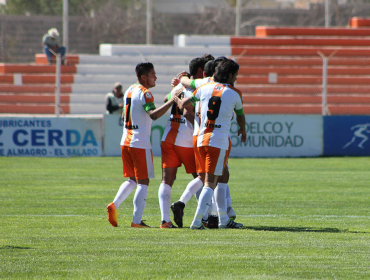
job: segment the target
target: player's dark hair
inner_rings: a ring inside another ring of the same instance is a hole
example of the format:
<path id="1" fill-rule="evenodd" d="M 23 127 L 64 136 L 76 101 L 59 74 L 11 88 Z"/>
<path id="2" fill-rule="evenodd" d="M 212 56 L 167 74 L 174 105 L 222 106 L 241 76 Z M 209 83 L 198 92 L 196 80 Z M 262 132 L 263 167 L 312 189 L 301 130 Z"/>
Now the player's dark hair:
<path id="1" fill-rule="evenodd" d="M 199 58 L 194 58 L 189 64 L 189 74 L 192 76 L 194 76 L 197 72 L 200 67 L 203 71 L 204 70 L 204 66 L 206 62 L 207 61 L 203 58 L 197 57 Z"/>
<path id="2" fill-rule="evenodd" d="M 207 62 L 204 67 L 204 72 L 206 76 L 207 77 L 211 77 L 213 76 L 215 67 L 213 66 L 214 64 L 214 60 L 211 60 Z"/>
<path id="3" fill-rule="evenodd" d="M 144 75 L 148 75 L 150 71 L 150 70 L 154 69 L 154 67 L 152 63 L 148 62 L 143 62 L 145 63 L 140 63 L 136 66 L 135 73 L 136 71 L 136 76 L 140 79 L 141 76 Z"/>
<path id="4" fill-rule="evenodd" d="M 202 58 L 204 58 L 207 62 L 216 59 L 210 54 L 207 53 L 203 55 Z"/>
<path id="5" fill-rule="evenodd" d="M 229 79 L 229 75 L 231 74 L 233 75 L 239 70 L 239 66 L 235 61 L 231 60 L 226 60 L 228 61 L 223 61 L 218 64 L 214 78 L 215 81 L 221 83 L 227 83 Z"/>
<path id="6" fill-rule="evenodd" d="M 223 61 L 227 61 L 229 59 L 224 56 L 220 56 L 222 57 L 219 57 L 214 60 L 207 62 L 207 64 L 205 66 L 205 70 L 204 70 L 207 77 L 211 77 L 215 74 L 215 70 L 218 64 Z"/>
<path id="7" fill-rule="evenodd" d="M 220 62 L 229 60 L 228 58 L 224 56 L 219 56 L 221 57 L 217 57 L 214 61 L 214 67 L 217 67 Z"/>

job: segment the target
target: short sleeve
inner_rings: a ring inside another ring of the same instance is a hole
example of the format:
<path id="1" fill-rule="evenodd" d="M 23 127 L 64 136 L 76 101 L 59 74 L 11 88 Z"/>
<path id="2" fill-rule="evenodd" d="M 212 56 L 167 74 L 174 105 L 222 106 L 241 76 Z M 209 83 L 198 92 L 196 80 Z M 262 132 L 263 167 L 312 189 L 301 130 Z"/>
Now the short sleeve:
<path id="1" fill-rule="evenodd" d="M 236 104 L 234 110 L 237 116 L 238 115 L 242 115 L 244 114 L 242 100 L 240 96 L 237 92 L 235 92 L 235 96 Z"/>
<path id="2" fill-rule="evenodd" d="M 149 90 L 146 90 L 142 92 L 142 96 L 141 100 L 145 111 L 147 111 L 152 110 L 156 108 L 154 102 L 154 98 L 152 94 Z"/>
<path id="3" fill-rule="evenodd" d="M 192 80 L 190 84 L 190 87 L 194 89 L 196 89 L 196 80 Z"/>
<path id="4" fill-rule="evenodd" d="M 194 89 L 195 89 L 205 84 L 206 82 L 207 84 L 208 79 L 202 78 L 204 79 L 195 79 L 194 82 Z"/>

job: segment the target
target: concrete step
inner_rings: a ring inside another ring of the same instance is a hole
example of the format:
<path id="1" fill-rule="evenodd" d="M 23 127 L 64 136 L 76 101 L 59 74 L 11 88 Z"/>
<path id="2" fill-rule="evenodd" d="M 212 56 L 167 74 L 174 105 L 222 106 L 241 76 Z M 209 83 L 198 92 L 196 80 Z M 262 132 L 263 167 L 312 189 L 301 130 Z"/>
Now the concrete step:
<path id="1" fill-rule="evenodd" d="M 121 82 L 124 86 L 125 87 L 136 82 L 138 78 L 134 75 L 123 74 L 121 75 L 101 75 L 95 74 L 97 75 L 75 75 L 74 78 L 74 84 L 81 84 L 92 83 L 97 84 L 101 83 L 106 84 L 111 83 L 111 88 L 115 82 Z M 171 81 L 176 75 L 178 72 L 173 74 L 167 75 L 157 75 L 157 79 L 156 83 L 159 84 L 166 84 L 170 85 Z"/>
<path id="2" fill-rule="evenodd" d="M 321 115 L 322 111 L 321 104 L 310 104 L 300 105 L 294 104 L 290 105 L 282 104 L 270 104 L 266 105 L 262 104 L 244 104 L 243 109 L 245 114 L 316 114 Z M 331 115 L 368 115 L 370 111 L 370 105 L 328 105 L 328 109 Z"/>
<path id="3" fill-rule="evenodd" d="M 292 66 L 323 66 L 323 59 L 318 55 L 315 57 L 307 57 L 289 56 L 285 57 L 281 56 L 266 56 L 244 57 L 240 57 L 235 60 L 241 66 Z M 370 58 L 365 56 L 366 57 L 337 57 L 333 56 L 328 62 L 328 66 L 366 66 L 370 65 Z"/>
<path id="4" fill-rule="evenodd" d="M 74 94 L 89 93 L 103 93 L 105 94 L 112 91 L 113 84 L 111 83 L 105 84 L 101 83 L 103 84 L 75 84 L 71 86 L 71 90 Z M 153 93 L 154 97 L 158 94 L 162 94 L 166 95 L 167 94 L 171 91 L 172 87 L 168 84 L 157 84 L 157 86 L 149 90 Z M 126 90 L 130 84 L 126 84 L 128 85 L 124 85 L 124 90 Z"/>
<path id="5" fill-rule="evenodd" d="M 319 66 L 311 66 L 307 67 L 301 66 L 240 66 L 239 71 L 239 75 L 267 75 L 270 73 L 275 73 L 279 75 L 313 75 L 322 76 L 323 69 Z M 331 76 L 364 75 L 370 75 L 370 67 L 366 66 L 358 67 L 360 66 L 355 67 L 335 66 L 328 66 L 328 75 Z"/>
<path id="6" fill-rule="evenodd" d="M 190 55 L 163 55 L 155 54 L 143 56 L 138 54 L 132 55 L 122 55 L 106 56 L 94 55 L 80 54 L 79 57 L 79 65 L 91 64 L 94 65 L 104 64 L 109 65 L 130 65 L 134 67 L 139 63 L 144 62 L 150 62 L 154 64 L 154 66 L 159 65 L 184 65 L 188 66 L 191 60 L 197 56 Z"/>
<path id="7" fill-rule="evenodd" d="M 279 95 L 275 94 L 249 94 L 247 95 L 243 95 L 244 104 L 286 104 L 284 105 L 293 104 L 322 104 L 322 94 L 283 94 Z M 370 105 L 370 94 L 365 95 L 349 95 L 331 94 L 327 94 L 327 101 L 329 105 L 338 104 L 357 104 Z"/>
<path id="8" fill-rule="evenodd" d="M 340 47 L 334 46 L 330 47 L 322 46 L 314 47 L 316 46 L 248 46 L 244 46 L 232 47 L 232 56 L 237 56 L 238 59 L 240 55 L 241 56 L 281 56 L 288 56 L 290 57 L 295 56 L 320 57 L 319 52 L 323 53 L 326 57 L 334 53 L 336 57 L 359 57 L 370 56 L 370 48 L 362 47 Z"/>
<path id="9" fill-rule="evenodd" d="M 100 44 L 99 53 L 102 56 L 130 55 L 152 56 L 153 55 L 184 55 L 196 57 L 200 57 L 206 53 L 209 53 L 216 57 L 219 56 L 231 56 L 231 47 L 208 47 L 200 46 L 180 47 L 176 47 L 169 45 L 132 45 L 104 44 Z"/>
<path id="10" fill-rule="evenodd" d="M 278 85 L 274 84 L 244 85 L 237 84 L 236 87 L 244 93 L 242 94 L 315 94 L 322 93 L 322 85 L 309 85 L 311 86 L 303 85 Z M 340 94 L 344 95 L 349 94 L 370 94 L 370 85 L 328 85 L 327 93 Z"/>
<path id="11" fill-rule="evenodd" d="M 370 36 L 370 28 L 350 28 L 332 27 L 328 28 L 322 27 L 280 27 L 260 26 L 256 26 L 255 31 L 256 37 L 279 36 Z"/>
<path id="12" fill-rule="evenodd" d="M 135 70 L 135 66 L 131 65 L 109 65 L 103 64 L 101 65 L 77 65 L 77 73 L 85 75 L 86 74 L 94 74 L 105 75 L 109 74 L 124 75 L 135 75 L 136 77 Z M 154 68 L 157 75 L 169 75 L 174 76 L 183 71 L 189 71 L 189 67 L 186 65 L 174 65 L 176 66 L 168 65 L 154 65 Z"/>

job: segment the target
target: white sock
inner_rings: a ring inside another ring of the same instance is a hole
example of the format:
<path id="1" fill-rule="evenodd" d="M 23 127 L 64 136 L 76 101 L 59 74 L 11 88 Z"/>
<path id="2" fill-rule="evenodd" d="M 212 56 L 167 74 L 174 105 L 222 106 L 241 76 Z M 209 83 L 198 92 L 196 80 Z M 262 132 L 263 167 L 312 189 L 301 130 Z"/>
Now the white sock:
<path id="1" fill-rule="evenodd" d="M 217 204 L 215 196 L 216 190 L 217 192 L 217 186 L 214 191 L 214 194 L 212 198 L 211 207 L 210 205 L 208 213 L 211 215 L 216 216 L 218 215 Z"/>
<path id="2" fill-rule="evenodd" d="M 130 179 L 128 179 L 128 180 L 121 184 L 121 185 L 113 201 L 115 205 L 116 209 L 119 209 L 120 204 L 127 198 L 137 185 L 136 182 Z"/>
<path id="3" fill-rule="evenodd" d="M 198 177 L 189 182 L 186 188 L 180 198 L 179 201 L 183 202 L 185 204 L 191 199 L 194 194 L 196 194 L 199 189 L 203 186 L 203 183 Z"/>
<path id="4" fill-rule="evenodd" d="M 227 208 L 232 207 L 232 205 L 230 191 L 228 184 L 227 185 L 226 193 L 227 203 Z"/>
<path id="5" fill-rule="evenodd" d="M 202 188 L 200 188 L 195 194 L 195 196 L 197 200 L 197 201 L 199 205 L 199 198 L 202 191 Z"/>
<path id="6" fill-rule="evenodd" d="M 134 206 L 133 219 L 133 223 L 138 224 L 140 224 L 142 219 L 143 213 L 145 208 L 147 195 L 148 187 L 147 185 L 139 184 L 138 183 L 137 188 L 135 194 L 134 200 L 133 202 Z"/>
<path id="7" fill-rule="evenodd" d="M 229 218 L 227 214 L 227 203 L 226 194 L 227 184 L 222 183 L 218 183 L 215 191 L 215 195 L 217 207 L 217 210 L 219 218 L 219 222 L 220 224 L 224 224 L 228 222 Z"/>
<path id="8" fill-rule="evenodd" d="M 200 194 L 198 206 L 196 211 L 194 219 L 192 224 L 196 226 L 200 226 L 201 225 L 201 221 L 205 214 L 206 214 L 211 203 L 212 197 L 214 192 L 212 188 L 207 187 L 203 187 L 201 194 Z"/>
<path id="9" fill-rule="evenodd" d="M 170 216 L 171 198 L 171 190 L 172 190 L 171 186 L 168 185 L 164 183 L 161 183 L 159 188 L 158 193 L 159 202 L 161 213 L 161 221 L 170 222 Z"/>

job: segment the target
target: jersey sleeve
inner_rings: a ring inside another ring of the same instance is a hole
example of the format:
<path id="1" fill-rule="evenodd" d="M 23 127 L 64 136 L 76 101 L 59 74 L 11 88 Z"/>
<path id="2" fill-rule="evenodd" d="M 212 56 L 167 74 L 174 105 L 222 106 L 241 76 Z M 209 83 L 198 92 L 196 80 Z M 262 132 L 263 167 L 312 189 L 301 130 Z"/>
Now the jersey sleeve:
<path id="1" fill-rule="evenodd" d="M 194 89 L 195 89 L 207 83 L 208 81 L 208 79 L 207 78 L 204 78 L 200 79 L 196 79 L 192 82 L 194 82 Z"/>
<path id="2" fill-rule="evenodd" d="M 236 104 L 234 110 L 237 116 L 238 115 L 243 115 L 244 113 L 243 109 L 243 105 L 242 100 L 240 96 L 237 92 L 235 92 L 235 96 Z"/>
<path id="3" fill-rule="evenodd" d="M 198 90 L 195 90 L 191 95 L 191 102 L 194 103 L 200 101 L 200 94 Z"/>
<path id="4" fill-rule="evenodd" d="M 156 109 L 154 102 L 154 98 L 152 94 L 149 90 L 144 90 L 142 93 L 142 104 L 145 111 L 153 110 Z"/>

